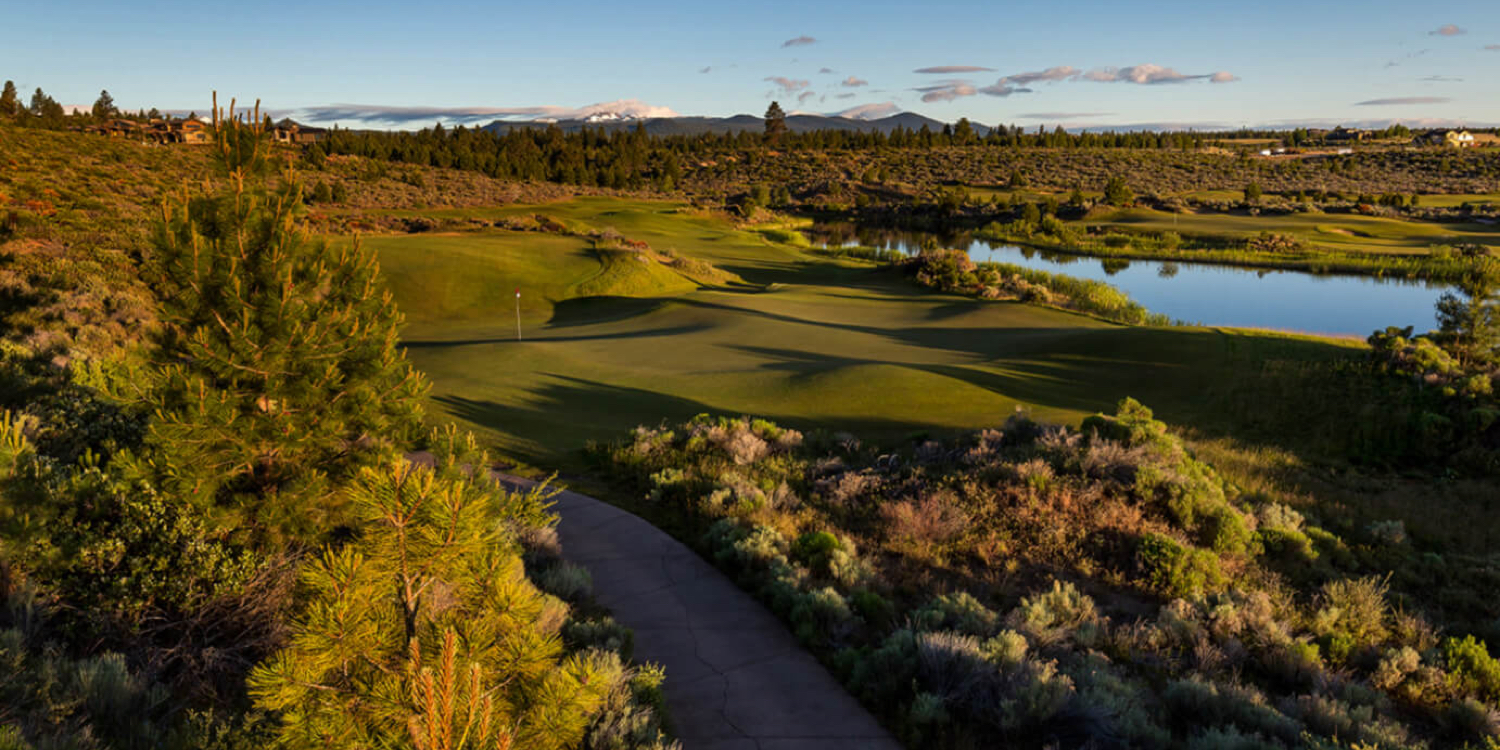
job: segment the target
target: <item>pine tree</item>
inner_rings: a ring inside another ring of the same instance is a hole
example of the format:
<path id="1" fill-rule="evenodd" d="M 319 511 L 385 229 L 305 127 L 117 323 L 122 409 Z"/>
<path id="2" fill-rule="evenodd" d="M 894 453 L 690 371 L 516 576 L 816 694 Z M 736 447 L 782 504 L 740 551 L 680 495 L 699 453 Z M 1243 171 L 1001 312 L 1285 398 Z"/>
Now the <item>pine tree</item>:
<path id="1" fill-rule="evenodd" d="M 1494 281 L 1483 276 L 1474 276 L 1458 284 L 1459 295 L 1448 291 L 1437 300 L 1436 309 L 1439 326 L 1437 338 L 1465 365 L 1493 363 L 1500 354 L 1500 294 Z"/>
<path id="2" fill-rule="evenodd" d="M 505 522 L 526 524 L 543 510 L 543 493 L 502 493 L 487 476 L 474 476 L 466 467 L 485 464 L 473 457 L 473 438 L 459 439 L 450 431 L 435 470 L 394 458 L 386 467 L 364 469 L 350 490 L 363 530 L 357 542 L 327 552 L 306 570 L 303 581 L 313 598 L 288 647 L 256 668 L 248 683 L 259 706 L 283 716 L 282 741 L 290 748 L 367 748 L 412 747 L 422 750 L 501 749 L 555 750 L 576 745 L 611 684 L 594 661 L 565 656 L 557 632 L 566 605 L 537 591 L 527 580 L 514 542 L 503 532 Z"/>
<path id="3" fill-rule="evenodd" d="M 110 93 L 106 90 L 102 90 L 98 98 L 92 107 L 91 114 L 97 120 L 102 120 L 117 116 L 119 112 Z"/>
<path id="4" fill-rule="evenodd" d="M 768 108 L 765 114 L 765 139 L 772 144 L 778 142 L 787 131 L 786 115 L 780 106 L 779 102 L 773 101 Z"/>
<path id="5" fill-rule="evenodd" d="M 14 117 L 19 114 L 19 109 L 18 92 L 14 82 L 8 79 L 4 84 L 3 91 L 0 91 L 0 117 Z"/>
<path id="6" fill-rule="evenodd" d="M 423 382 L 407 362 L 396 338 L 401 318 L 380 279 L 375 259 L 355 242 L 312 240 L 296 223 L 303 202 L 300 185 L 290 170 L 273 191 L 265 179 L 270 146 L 257 116 L 243 121 L 214 107 L 215 156 L 223 176 L 212 194 L 183 195 L 165 204 L 155 232 L 152 274 L 162 302 L 163 329 L 156 342 L 159 417 L 152 426 L 152 442 L 162 450 L 159 468 L 174 489 L 199 503 L 242 515 L 226 521 L 230 527 L 252 527 L 273 537 L 306 536 L 330 530 L 342 520 L 325 490 L 326 481 L 348 476 L 383 444 L 406 437 L 419 421 Z"/>

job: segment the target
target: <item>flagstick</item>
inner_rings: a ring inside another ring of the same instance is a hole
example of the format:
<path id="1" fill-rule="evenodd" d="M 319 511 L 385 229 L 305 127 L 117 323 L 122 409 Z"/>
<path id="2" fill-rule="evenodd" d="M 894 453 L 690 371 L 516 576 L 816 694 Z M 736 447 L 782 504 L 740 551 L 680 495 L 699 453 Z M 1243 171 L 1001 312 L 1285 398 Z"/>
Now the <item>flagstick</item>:
<path id="1" fill-rule="evenodd" d="M 520 296 L 521 298 L 520 288 L 518 287 L 515 294 L 516 302 L 516 322 L 517 340 L 518 342 L 522 340 L 520 312 Z"/>

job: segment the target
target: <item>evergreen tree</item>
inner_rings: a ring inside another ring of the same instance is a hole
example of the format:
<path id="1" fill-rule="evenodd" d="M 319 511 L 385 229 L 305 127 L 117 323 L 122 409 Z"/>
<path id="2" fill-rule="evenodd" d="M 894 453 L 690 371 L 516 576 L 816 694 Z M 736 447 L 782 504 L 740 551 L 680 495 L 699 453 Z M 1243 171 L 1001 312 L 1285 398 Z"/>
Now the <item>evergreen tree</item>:
<path id="1" fill-rule="evenodd" d="M 0 91 L 0 117 L 14 117 L 20 113 L 17 89 L 13 81 L 7 80 L 4 84 L 3 91 Z"/>
<path id="2" fill-rule="evenodd" d="M 159 417 L 152 426 L 152 442 L 161 448 L 160 469 L 176 490 L 204 505 L 240 514 L 228 524 L 276 536 L 324 533 L 340 523 L 337 506 L 324 491 L 328 479 L 347 476 L 385 442 L 405 438 L 418 422 L 423 381 L 407 362 L 396 338 L 400 317 L 379 278 L 376 261 L 355 242 L 334 243 L 309 238 L 296 224 L 302 201 L 301 187 L 290 171 L 273 191 L 264 179 L 270 145 L 257 117 L 242 121 L 215 108 L 213 128 L 216 158 L 224 175 L 213 194 L 183 196 L 166 204 L 155 232 L 152 275 L 161 298 L 163 329 L 156 343 Z"/>
<path id="3" fill-rule="evenodd" d="M 1129 204 L 1134 201 L 1134 194 L 1122 177 L 1114 176 L 1108 180 L 1104 189 L 1104 198 L 1106 202 L 1117 207 Z"/>
<path id="4" fill-rule="evenodd" d="M 99 97 L 93 105 L 91 113 L 96 120 L 102 120 L 117 116 L 119 112 L 110 93 L 106 90 L 102 90 Z"/>
<path id="5" fill-rule="evenodd" d="M 786 115 L 780 106 L 779 102 L 773 101 L 768 108 L 765 114 L 765 137 L 768 142 L 776 143 L 787 133 Z"/>
<path id="6" fill-rule="evenodd" d="M 364 469 L 350 491 L 364 530 L 357 542 L 325 552 L 303 575 L 312 600 L 288 647 L 256 668 L 249 682 L 259 706 L 283 716 L 282 742 L 289 748 L 370 748 L 559 750 L 577 745 L 610 684 L 592 660 L 565 656 L 557 631 L 565 605 L 538 592 L 525 577 L 515 543 L 504 533 L 505 524 L 543 513 L 544 496 L 538 490 L 526 495 L 503 494 L 488 477 L 475 477 L 465 465 L 484 465 L 482 459 L 456 457 L 472 451 L 472 437 L 462 442 L 450 431 L 446 436 L 458 452 L 447 451 L 434 470 L 393 458 L 388 467 Z"/>
<path id="7" fill-rule="evenodd" d="M 1493 363 L 1500 354 L 1500 298 L 1495 281 L 1476 274 L 1458 285 L 1458 295 L 1448 291 L 1440 297 L 1436 305 L 1439 326 L 1437 338 L 1465 365 Z"/>

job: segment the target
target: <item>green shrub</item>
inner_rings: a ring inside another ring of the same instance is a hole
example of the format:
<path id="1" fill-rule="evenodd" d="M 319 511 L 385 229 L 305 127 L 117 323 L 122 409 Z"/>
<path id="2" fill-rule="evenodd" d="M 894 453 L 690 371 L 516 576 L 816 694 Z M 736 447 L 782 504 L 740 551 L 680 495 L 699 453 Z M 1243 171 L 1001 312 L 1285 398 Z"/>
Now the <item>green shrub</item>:
<path id="1" fill-rule="evenodd" d="M 999 630 L 1001 619 L 999 615 L 986 607 L 966 591 L 934 597 L 924 606 L 910 614 L 910 620 L 914 628 L 923 632 L 953 630 L 977 637 L 989 637 Z"/>
<path id="2" fill-rule="evenodd" d="M 588 569 L 568 562 L 558 562 L 535 574 L 532 579 L 539 589 L 562 599 L 575 602 L 589 595 L 592 590 L 592 580 Z"/>
<path id="3" fill-rule="evenodd" d="M 1291 743 L 1297 739 L 1301 731 L 1301 724 L 1269 705 L 1263 694 L 1253 688 L 1240 685 L 1212 682 L 1197 675 L 1169 683 L 1162 696 L 1177 724 L 1184 727 L 1212 727 L 1233 726 L 1246 732 Z"/>
<path id="4" fill-rule="evenodd" d="M 1138 548 L 1138 558 L 1148 584 L 1158 592 L 1171 596 L 1191 598 L 1217 590 L 1223 585 L 1224 579 L 1219 567 L 1218 559 L 1212 552 L 1186 547 L 1170 537 L 1152 533 L 1142 538 Z"/>
<path id="5" fill-rule="evenodd" d="M 1042 645 L 1071 640 L 1085 646 L 1092 646 L 1100 637 L 1100 617 L 1091 598 L 1083 594 L 1070 582 L 1054 581 L 1050 591 L 1023 599 L 1020 605 L 1010 614 L 1009 621 L 1031 639 Z"/>
<path id="6" fill-rule="evenodd" d="M 791 557 L 813 569 L 826 569 L 830 553 L 843 548 L 837 536 L 827 531 L 815 531 L 802 534 L 791 546 Z"/>
<path id="7" fill-rule="evenodd" d="M 1489 654 L 1486 644 L 1470 634 L 1461 639 L 1449 638 L 1444 641 L 1442 650 L 1450 681 L 1455 688 L 1469 694 L 1476 695 L 1492 703 L 1500 703 L 1500 661 Z"/>

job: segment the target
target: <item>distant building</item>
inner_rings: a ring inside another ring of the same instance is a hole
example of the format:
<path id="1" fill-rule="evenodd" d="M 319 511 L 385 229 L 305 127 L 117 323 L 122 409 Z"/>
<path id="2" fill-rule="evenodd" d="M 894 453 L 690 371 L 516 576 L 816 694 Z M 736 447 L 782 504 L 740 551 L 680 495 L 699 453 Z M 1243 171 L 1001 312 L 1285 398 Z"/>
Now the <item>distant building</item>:
<path id="1" fill-rule="evenodd" d="M 1473 147 L 1476 142 L 1474 135 L 1465 130 L 1432 130 L 1415 137 L 1413 141 L 1414 145 L 1423 145 L 1455 148 L 1459 149 Z"/>
<path id="2" fill-rule="evenodd" d="M 279 143 L 296 144 L 305 144 L 314 143 L 326 137 L 327 133 L 325 129 L 302 125 L 288 118 L 276 123 L 271 132 L 274 141 Z"/>
<path id="3" fill-rule="evenodd" d="M 1362 142 L 1373 138 L 1374 134 L 1372 131 L 1362 129 L 1348 128 L 1340 126 L 1328 132 L 1325 138 L 1330 141 L 1346 141 Z"/>
<path id="4" fill-rule="evenodd" d="M 211 141 L 208 125 L 195 117 L 180 120 L 154 120 L 144 126 L 142 132 L 146 140 L 161 144 L 205 144 Z"/>

